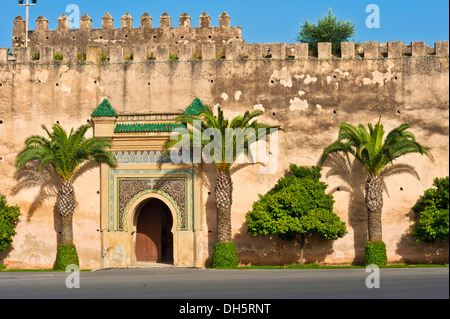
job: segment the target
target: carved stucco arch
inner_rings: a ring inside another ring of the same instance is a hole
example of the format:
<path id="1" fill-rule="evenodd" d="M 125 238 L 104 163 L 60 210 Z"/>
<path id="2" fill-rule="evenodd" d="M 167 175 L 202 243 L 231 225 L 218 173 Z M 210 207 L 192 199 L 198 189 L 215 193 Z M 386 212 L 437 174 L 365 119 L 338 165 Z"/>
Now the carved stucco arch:
<path id="1" fill-rule="evenodd" d="M 168 194 L 163 191 L 154 189 L 147 189 L 136 194 L 126 205 L 123 218 L 125 231 L 127 231 L 127 225 L 132 225 L 132 227 L 136 227 L 136 217 L 137 207 L 148 199 L 155 198 L 160 200 L 166 204 L 169 208 L 171 212 L 173 220 L 173 227 L 172 232 L 180 229 L 181 225 L 181 211 L 173 198 Z"/>

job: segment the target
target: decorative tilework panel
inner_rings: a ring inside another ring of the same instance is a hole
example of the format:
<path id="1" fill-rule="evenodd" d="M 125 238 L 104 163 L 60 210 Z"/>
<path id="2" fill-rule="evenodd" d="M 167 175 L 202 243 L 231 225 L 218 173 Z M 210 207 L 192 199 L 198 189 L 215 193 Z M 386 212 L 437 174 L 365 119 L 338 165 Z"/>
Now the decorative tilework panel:
<path id="1" fill-rule="evenodd" d="M 167 194 L 175 205 L 178 210 L 178 226 L 182 229 L 187 229 L 188 225 L 187 220 L 187 199 L 186 178 L 181 178 L 118 178 L 118 229 L 122 230 L 126 229 L 126 206 L 135 196 L 145 191 L 154 191 L 161 194 Z"/>

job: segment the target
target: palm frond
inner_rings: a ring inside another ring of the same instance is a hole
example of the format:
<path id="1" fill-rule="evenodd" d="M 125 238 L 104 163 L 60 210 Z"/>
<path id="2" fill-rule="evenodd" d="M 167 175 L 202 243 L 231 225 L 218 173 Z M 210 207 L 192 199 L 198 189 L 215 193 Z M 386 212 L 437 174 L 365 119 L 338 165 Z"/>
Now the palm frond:
<path id="1" fill-rule="evenodd" d="M 331 144 L 327 147 L 324 150 L 319 161 L 321 165 L 324 163 L 328 155 L 334 153 L 341 152 L 345 153 L 349 153 L 353 155 L 357 158 L 359 158 L 359 157 L 355 152 L 355 151 L 352 147 L 352 143 L 345 143 L 338 140 Z"/>
<path id="2" fill-rule="evenodd" d="M 183 131 L 173 135 L 165 143 L 163 148 L 166 155 L 172 148 L 185 146 L 194 149 L 200 147 L 203 153 L 212 157 L 216 166 L 219 171 L 228 172 L 238 157 L 242 154 L 249 157 L 249 146 L 258 139 L 270 134 L 272 129 L 282 129 L 278 126 L 271 126 L 267 124 L 261 123 L 254 119 L 263 114 L 259 109 L 251 112 L 247 111 L 242 115 L 238 115 L 230 120 L 225 117 L 222 109 L 218 106 L 216 116 L 211 107 L 205 106 L 203 110 L 197 115 L 181 115 L 174 120 L 179 123 L 186 123 L 190 125 L 187 131 Z M 221 135 L 221 141 L 216 141 L 209 139 L 206 133 L 211 133 L 210 129 L 216 129 Z M 189 136 L 182 139 L 183 133 Z M 197 120 L 200 125 L 196 124 Z M 210 153 L 214 150 L 214 154 Z"/>
<path id="3" fill-rule="evenodd" d="M 94 138 L 86 139 L 85 135 L 90 127 L 90 125 L 83 125 L 76 130 L 72 129 L 69 134 L 58 124 L 54 124 L 51 132 L 42 124 L 43 130 L 47 133 L 48 138 L 36 135 L 31 136 L 25 140 L 25 145 L 24 150 L 20 151 L 16 159 L 16 167 L 21 170 L 27 162 L 37 161 L 39 169 L 41 169 L 48 165 L 52 166 L 59 176 L 64 180 L 69 180 L 77 170 L 83 163 L 92 161 L 105 162 L 112 166 L 116 165 L 115 158 L 108 150 L 110 146 L 110 142 L 106 140 L 98 138 Z"/>
<path id="4" fill-rule="evenodd" d="M 378 175 L 383 170 L 385 166 L 391 163 L 396 159 L 407 154 L 418 153 L 422 155 L 426 155 L 433 159 L 433 158 L 428 148 L 416 142 L 413 134 L 407 130 L 411 126 L 408 124 L 402 124 L 389 132 L 383 142 L 385 132 L 380 118 L 377 124 L 373 125 L 368 123 L 369 131 L 361 124 L 357 127 L 347 123 L 340 123 L 338 140 L 326 148 L 321 157 L 320 163 L 323 164 L 328 154 L 336 152 L 342 152 L 354 155 L 366 168 L 369 174 Z"/>

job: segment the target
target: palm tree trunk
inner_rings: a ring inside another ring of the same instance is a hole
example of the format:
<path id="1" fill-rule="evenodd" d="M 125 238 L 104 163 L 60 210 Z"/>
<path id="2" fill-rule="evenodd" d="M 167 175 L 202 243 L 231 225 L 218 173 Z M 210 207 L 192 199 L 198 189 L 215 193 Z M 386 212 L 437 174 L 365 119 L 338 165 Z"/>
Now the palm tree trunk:
<path id="1" fill-rule="evenodd" d="M 61 244 L 64 245 L 73 244 L 73 225 L 72 218 L 73 220 L 73 215 L 68 215 L 66 216 L 61 216 Z"/>
<path id="2" fill-rule="evenodd" d="M 219 172 L 215 187 L 216 206 L 217 214 L 217 230 L 218 242 L 231 242 L 232 231 L 231 230 L 231 217 L 232 195 L 233 188 L 231 176 L 229 172 Z"/>
<path id="3" fill-rule="evenodd" d="M 370 175 L 366 181 L 365 190 L 365 204 L 367 209 L 368 217 L 368 241 L 382 241 L 382 225 L 381 218 L 383 202 L 383 192 L 382 183 L 378 175 Z"/>
<path id="4" fill-rule="evenodd" d="M 75 195 L 74 188 L 71 181 L 62 181 L 60 187 L 58 191 L 57 202 L 59 212 L 61 216 L 61 244 L 66 245 L 73 244 L 73 222 L 72 222 L 75 206 Z"/>
<path id="5" fill-rule="evenodd" d="M 304 256 L 304 248 L 306 236 L 305 234 L 301 234 L 300 236 L 300 240 L 298 240 L 298 242 L 300 249 L 299 263 L 300 265 L 304 265 L 304 260 L 303 262 Z"/>

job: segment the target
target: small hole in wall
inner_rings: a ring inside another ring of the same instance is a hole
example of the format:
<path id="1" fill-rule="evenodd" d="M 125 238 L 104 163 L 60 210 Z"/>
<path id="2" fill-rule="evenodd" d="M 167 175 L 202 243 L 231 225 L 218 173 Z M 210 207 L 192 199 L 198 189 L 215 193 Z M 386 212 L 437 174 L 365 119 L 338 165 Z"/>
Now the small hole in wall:
<path id="1" fill-rule="evenodd" d="M 100 191 L 97 191 L 97 194 L 100 194 Z"/>
<path id="2" fill-rule="evenodd" d="M 403 187 L 400 187 L 400 191 L 403 191 Z"/>
<path id="3" fill-rule="evenodd" d="M 208 195 L 211 195 L 211 192 L 208 192 Z"/>
<path id="4" fill-rule="evenodd" d="M 333 110 L 333 114 L 336 114 L 337 113 L 336 110 Z"/>
<path id="5" fill-rule="evenodd" d="M 335 75 L 333 75 L 333 78 L 336 79 L 338 77 Z"/>
<path id="6" fill-rule="evenodd" d="M 125 35 L 125 38 L 128 38 L 128 35 Z"/>
<path id="7" fill-rule="evenodd" d="M 0 87 L 4 86 L 2 85 L 4 84 L 0 82 Z"/>
<path id="8" fill-rule="evenodd" d="M 97 84 L 97 81 L 95 79 L 94 84 Z"/>
<path id="9" fill-rule="evenodd" d="M 337 187 L 337 191 L 340 191 L 340 189 L 341 188 Z"/>
<path id="10" fill-rule="evenodd" d="M 274 116 L 277 114 L 274 112 L 271 114 Z"/>
<path id="11" fill-rule="evenodd" d="M 2 159 L 4 158 L 0 157 L 0 161 L 4 160 Z"/>
<path id="12" fill-rule="evenodd" d="M 157 38 L 155 34 L 153 37 L 155 40 Z"/>
<path id="13" fill-rule="evenodd" d="M 90 119 L 87 119 L 87 123 L 91 122 L 90 121 Z"/>
<path id="14" fill-rule="evenodd" d="M 150 84 L 152 83 L 148 82 L 148 86 L 152 85 Z"/>
<path id="15" fill-rule="evenodd" d="M 46 40 L 50 39 L 48 38 L 50 37 L 46 37 Z"/>
<path id="16" fill-rule="evenodd" d="M 215 81 L 212 79 L 209 81 L 212 83 Z"/>
<path id="17" fill-rule="evenodd" d="M 57 88 L 59 85 L 58 83 L 55 84 Z"/>
<path id="18" fill-rule="evenodd" d="M 0 125 L 4 123 L 2 122 L 4 121 L 0 120 Z"/>
<path id="19" fill-rule="evenodd" d="M 211 233 L 213 231 L 209 230 L 208 233 Z"/>
<path id="20" fill-rule="evenodd" d="M 58 121 L 56 121 L 56 124 L 60 124 L 60 122 Z"/>
<path id="21" fill-rule="evenodd" d="M 396 76 L 395 75 L 394 80 L 397 80 L 399 78 Z"/>
<path id="22" fill-rule="evenodd" d="M 401 113 L 400 110 L 397 110 L 397 114 L 400 114 Z"/>

